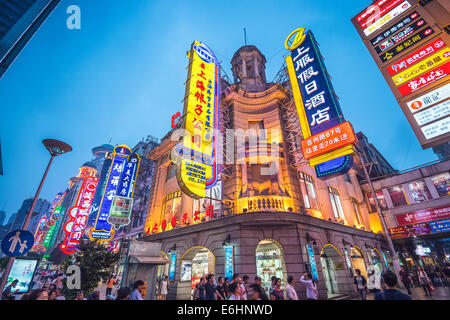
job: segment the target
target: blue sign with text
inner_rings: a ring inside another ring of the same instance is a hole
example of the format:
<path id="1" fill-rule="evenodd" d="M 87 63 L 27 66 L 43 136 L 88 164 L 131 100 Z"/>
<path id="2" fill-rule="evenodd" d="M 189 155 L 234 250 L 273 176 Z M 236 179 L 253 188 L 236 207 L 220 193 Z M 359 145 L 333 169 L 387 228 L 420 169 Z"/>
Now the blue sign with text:
<path id="1" fill-rule="evenodd" d="M 428 223 L 431 229 L 432 233 L 437 233 L 450 231 L 450 219 L 444 219 L 442 220 L 430 222 Z"/>
<path id="2" fill-rule="evenodd" d="M 172 281 L 175 279 L 175 275 L 176 257 L 176 252 L 172 252 L 170 256 L 170 261 L 169 276 L 169 280 Z"/>
<path id="3" fill-rule="evenodd" d="M 232 279 L 233 275 L 233 248 L 232 246 L 228 246 L 226 247 L 225 248 L 225 277 L 229 278 L 227 279 Z"/>
<path id="4" fill-rule="evenodd" d="M 309 258 L 310 265 L 311 267 L 311 271 L 313 278 L 314 281 L 318 281 L 318 274 L 315 260 L 314 253 L 313 249 L 311 245 L 306 245 Z"/>

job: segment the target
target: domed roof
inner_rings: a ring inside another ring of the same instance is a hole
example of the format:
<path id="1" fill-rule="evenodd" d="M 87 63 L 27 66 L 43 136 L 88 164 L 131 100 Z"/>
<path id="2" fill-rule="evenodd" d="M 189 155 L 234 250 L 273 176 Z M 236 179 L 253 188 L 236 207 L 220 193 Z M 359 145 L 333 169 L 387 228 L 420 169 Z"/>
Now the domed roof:
<path id="1" fill-rule="evenodd" d="M 92 162 L 88 162 L 84 163 L 81 167 L 88 167 L 90 168 L 97 169 L 94 163 Z"/>
<path id="2" fill-rule="evenodd" d="M 109 144 L 102 144 L 102 145 L 95 147 L 92 150 L 92 152 L 95 157 L 101 157 L 108 152 L 113 152 L 114 148 L 114 146 Z"/>

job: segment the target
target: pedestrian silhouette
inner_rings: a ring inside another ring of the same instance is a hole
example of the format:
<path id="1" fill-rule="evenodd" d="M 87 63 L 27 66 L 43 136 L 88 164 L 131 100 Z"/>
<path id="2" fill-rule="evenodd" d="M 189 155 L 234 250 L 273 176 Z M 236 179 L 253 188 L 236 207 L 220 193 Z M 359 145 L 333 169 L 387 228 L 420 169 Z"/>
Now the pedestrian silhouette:
<path id="1" fill-rule="evenodd" d="M 27 240 L 24 240 L 23 244 L 19 239 L 20 245 L 19 253 L 23 253 L 24 250 L 27 249 L 27 244 L 26 246 Z"/>
<path id="2" fill-rule="evenodd" d="M 19 231 L 17 231 L 15 236 L 9 239 L 8 242 L 12 242 L 10 248 L 9 247 L 9 252 L 13 253 L 14 252 L 18 241 L 21 245 L 20 236 L 21 232 Z"/>

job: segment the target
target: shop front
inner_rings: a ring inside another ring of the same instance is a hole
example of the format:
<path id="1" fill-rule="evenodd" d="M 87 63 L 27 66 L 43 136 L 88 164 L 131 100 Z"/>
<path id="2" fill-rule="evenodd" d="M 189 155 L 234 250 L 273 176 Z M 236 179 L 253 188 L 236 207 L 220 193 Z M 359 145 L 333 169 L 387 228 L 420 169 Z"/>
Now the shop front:
<path id="1" fill-rule="evenodd" d="M 340 286 L 344 283 L 348 282 L 348 273 L 346 272 L 343 258 L 341 254 L 336 247 L 330 244 L 326 244 L 323 248 L 320 257 L 325 284 L 327 292 L 327 297 L 332 298 L 341 294 L 341 290 Z"/>
<path id="2" fill-rule="evenodd" d="M 256 249 L 256 258 L 257 274 L 261 277 L 262 281 L 262 285 L 268 293 L 271 285 L 271 278 L 274 276 L 281 279 L 283 285 L 281 286 L 285 287 L 287 283 L 286 269 L 284 261 L 283 252 L 281 245 L 274 240 L 266 240 L 260 241 Z"/>
<path id="3" fill-rule="evenodd" d="M 364 254 L 361 249 L 355 246 L 351 247 L 350 256 L 353 269 L 353 270 L 356 274 L 356 270 L 359 269 L 361 271 L 361 275 L 363 275 L 367 280 L 368 276 L 367 273 L 366 264 L 364 260 Z"/>

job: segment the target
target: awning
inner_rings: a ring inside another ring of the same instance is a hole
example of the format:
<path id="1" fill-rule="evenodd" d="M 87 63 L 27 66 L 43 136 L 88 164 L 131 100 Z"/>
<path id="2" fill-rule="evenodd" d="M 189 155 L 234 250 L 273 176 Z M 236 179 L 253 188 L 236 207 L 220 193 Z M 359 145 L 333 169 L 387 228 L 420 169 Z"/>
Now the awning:
<path id="1" fill-rule="evenodd" d="M 169 260 L 164 258 L 158 257 L 138 256 L 130 256 L 129 264 L 130 263 L 134 263 L 151 264 L 155 264 L 160 265 L 169 263 Z"/>

